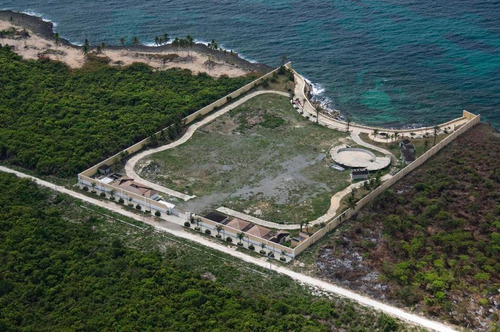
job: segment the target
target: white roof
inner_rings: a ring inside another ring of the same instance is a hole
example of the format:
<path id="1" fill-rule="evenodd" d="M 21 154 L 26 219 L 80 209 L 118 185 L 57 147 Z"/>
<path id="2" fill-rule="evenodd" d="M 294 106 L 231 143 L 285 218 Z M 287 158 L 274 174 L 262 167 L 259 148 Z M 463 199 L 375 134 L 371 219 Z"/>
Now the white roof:
<path id="1" fill-rule="evenodd" d="M 172 209 L 176 206 L 173 204 L 163 200 L 159 200 L 158 202 L 162 204 L 167 206 L 170 209 Z"/>
<path id="2" fill-rule="evenodd" d="M 99 180 L 99 181 L 105 184 L 108 184 L 114 181 L 113 179 L 108 177 L 105 177 Z"/>

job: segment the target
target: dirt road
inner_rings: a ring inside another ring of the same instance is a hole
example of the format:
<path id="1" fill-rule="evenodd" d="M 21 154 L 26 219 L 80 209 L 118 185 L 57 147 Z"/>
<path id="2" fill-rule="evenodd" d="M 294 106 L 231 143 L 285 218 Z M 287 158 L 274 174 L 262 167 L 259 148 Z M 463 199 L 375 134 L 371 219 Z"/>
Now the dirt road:
<path id="1" fill-rule="evenodd" d="M 0 171 L 14 174 L 19 177 L 31 179 L 40 185 L 71 196 L 86 202 L 109 210 L 133 219 L 147 223 L 159 230 L 165 231 L 173 235 L 186 240 L 192 241 L 219 251 L 252 264 L 265 268 L 270 268 L 274 271 L 281 274 L 286 275 L 303 284 L 321 289 L 324 291 L 355 301 L 360 304 L 366 306 L 411 323 L 436 331 L 455 331 L 452 327 L 426 318 L 389 305 L 321 280 L 313 277 L 302 274 L 280 266 L 274 266 L 264 258 L 255 258 L 240 252 L 236 251 L 236 247 L 228 247 L 208 240 L 200 236 L 185 231 L 178 225 L 180 217 L 173 216 L 169 216 L 173 223 L 169 222 L 156 222 L 151 218 L 145 218 L 132 212 L 125 210 L 120 206 L 109 201 L 104 201 L 98 200 L 65 188 L 6 167 L 0 166 Z"/>

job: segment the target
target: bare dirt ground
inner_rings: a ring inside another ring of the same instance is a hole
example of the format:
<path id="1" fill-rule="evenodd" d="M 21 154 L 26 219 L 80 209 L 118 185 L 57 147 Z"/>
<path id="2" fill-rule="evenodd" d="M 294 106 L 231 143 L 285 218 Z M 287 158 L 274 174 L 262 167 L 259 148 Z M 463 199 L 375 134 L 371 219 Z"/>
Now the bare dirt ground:
<path id="1" fill-rule="evenodd" d="M 267 95 L 257 97 L 211 123 L 199 129 L 187 143 L 177 148 L 159 153 L 144 161 L 137 167 L 142 177 L 176 190 L 196 195 L 195 199 L 180 203 L 181 207 L 191 211 L 204 211 L 223 206 L 271 221 L 289 223 L 296 223 L 302 220 L 311 220 L 325 213 L 328 209 L 331 195 L 348 184 L 348 174 L 330 169 L 331 161 L 328 152 L 332 145 L 337 144 L 339 139 L 346 135 L 316 125 L 305 120 L 293 110 L 287 98 Z"/>
<path id="2" fill-rule="evenodd" d="M 121 47 L 113 46 L 105 46 L 103 51 L 99 52 L 96 46 L 91 46 L 89 54 L 93 54 L 108 58 L 111 65 L 127 66 L 135 62 L 143 62 L 156 69 L 163 70 L 173 68 L 189 69 L 195 74 L 203 72 L 215 77 L 223 75 L 234 77 L 245 75 L 252 71 L 267 71 L 266 65 L 252 64 L 240 58 L 235 54 L 228 54 L 227 52 L 210 50 L 204 45 L 196 44 L 192 47 L 182 49 L 166 45 L 159 47 L 151 47 L 140 45 L 130 45 Z M 80 68 L 85 64 L 86 57 L 81 46 L 74 45 L 62 39 L 57 44 L 52 33 L 52 23 L 43 22 L 38 18 L 15 13 L 12 21 L 8 18 L 5 12 L 0 12 L 0 31 L 16 30 L 13 34 L 6 34 L 0 40 L 0 44 L 12 46 L 12 50 L 26 59 L 33 59 L 46 58 L 63 62 L 71 68 Z"/>

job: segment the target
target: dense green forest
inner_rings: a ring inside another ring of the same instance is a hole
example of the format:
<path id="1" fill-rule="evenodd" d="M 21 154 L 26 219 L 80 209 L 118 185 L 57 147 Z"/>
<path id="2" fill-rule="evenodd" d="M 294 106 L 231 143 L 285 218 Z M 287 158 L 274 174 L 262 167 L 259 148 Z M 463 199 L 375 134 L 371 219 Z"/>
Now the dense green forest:
<path id="1" fill-rule="evenodd" d="M 454 323 L 483 330 L 489 326 L 494 330 L 500 330 L 500 319 L 497 305 L 500 301 L 500 181 L 500 134 L 486 124 L 480 123 L 458 138 L 426 163 L 379 196 L 371 205 L 361 210 L 357 218 L 329 241 L 318 253 L 319 273 L 356 289 L 363 288 L 375 296 L 383 296 L 417 308 L 433 315 L 438 315 Z M 341 262 L 351 260 L 358 262 L 345 267 Z"/>
<path id="2" fill-rule="evenodd" d="M 92 211 L 82 212 L 82 205 L 69 197 L 40 189 L 31 181 L 0 172 L 0 206 L 3 216 L 0 223 L 0 330 L 140 330 L 157 329 L 181 331 L 206 330 L 231 331 L 325 331 L 329 329 L 341 329 L 358 331 L 393 331 L 406 328 L 391 318 L 354 305 L 347 301 L 316 298 L 288 278 L 245 267 L 241 262 L 234 263 L 207 248 L 197 248 L 194 244 L 184 245 L 177 240 L 163 238 L 157 243 L 152 242 L 155 238 L 164 235 L 113 222 Z M 200 270 L 211 271 L 209 279 L 202 275 Z"/>
<path id="3" fill-rule="evenodd" d="M 10 50 L 8 46 L 0 47 L 0 158 L 10 163 L 34 170 L 42 175 L 53 174 L 65 177 L 71 176 L 91 165 L 148 136 L 200 108 L 255 79 L 255 74 L 237 78 L 222 77 L 217 80 L 205 74 L 192 75 L 189 70 L 174 69 L 163 71 L 153 71 L 151 67 L 138 63 L 123 68 L 108 65 L 106 59 L 91 56 L 82 69 L 71 70 L 61 62 L 46 60 L 24 60 Z"/>

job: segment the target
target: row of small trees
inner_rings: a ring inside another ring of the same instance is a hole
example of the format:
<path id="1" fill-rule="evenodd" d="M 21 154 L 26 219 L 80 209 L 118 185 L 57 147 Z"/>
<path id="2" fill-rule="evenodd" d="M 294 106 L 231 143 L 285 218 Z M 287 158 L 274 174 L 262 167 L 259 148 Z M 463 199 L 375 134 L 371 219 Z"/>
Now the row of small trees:
<path id="1" fill-rule="evenodd" d="M 201 231 L 201 227 L 202 221 L 198 218 L 192 218 L 190 223 L 189 221 L 184 222 L 184 226 L 189 228 L 192 224 L 196 224 L 195 230 Z M 218 225 L 214 228 L 217 233 L 216 238 L 222 239 L 225 235 L 225 231 L 223 225 Z M 270 257 L 274 257 L 274 254 L 271 250 L 268 254 L 265 250 L 267 247 L 266 243 L 262 242 L 260 245 L 261 248 L 260 253 L 265 255 L 266 254 Z M 239 246 L 243 246 L 243 239 L 245 239 L 245 233 L 239 231 L 236 235 L 239 240 L 237 244 Z M 255 250 L 255 246 L 250 243 L 250 238 L 246 237 L 247 244 L 247 248 L 251 250 Z M 286 261 L 286 252 L 282 250 L 280 260 Z M 224 239 L 228 242 L 233 242 L 232 237 L 228 236 Z M 211 231 L 208 229 L 206 229 L 204 234 L 211 235 Z"/>
<path id="2" fill-rule="evenodd" d="M 172 41 L 172 46 L 180 49 L 182 48 L 191 50 L 195 44 L 193 35 L 188 35 L 184 38 L 175 37 Z M 164 33 L 163 35 L 159 36 L 155 36 L 154 41 L 156 46 L 166 45 L 171 40 L 168 34 Z M 82 47 L 82 51 L 84 54 L 88 54 L 91 48 L 89 40 L 86 38 Z M 217 41 L 213 38 L 209 44 L 207 45 L 210 49 L 215 50 L 219 50 L 220 48 Z M 107 45 L 103 42 L 96 47 L 96 53 L 103 53 L 106 46 Z M 140 39 L 135 35 L 131 40 L 131 45 L 138 46 L 140 43 Z M 57 46 L 60 44 L 60 36 L 57 32 L 54 35 L 55 42 Z M 127 45 L 127 39 L 123 36 L 120 40 L 120 45 L 123 46 Z"/>

